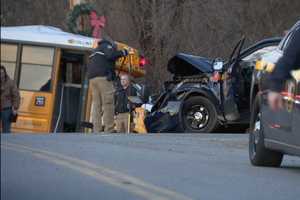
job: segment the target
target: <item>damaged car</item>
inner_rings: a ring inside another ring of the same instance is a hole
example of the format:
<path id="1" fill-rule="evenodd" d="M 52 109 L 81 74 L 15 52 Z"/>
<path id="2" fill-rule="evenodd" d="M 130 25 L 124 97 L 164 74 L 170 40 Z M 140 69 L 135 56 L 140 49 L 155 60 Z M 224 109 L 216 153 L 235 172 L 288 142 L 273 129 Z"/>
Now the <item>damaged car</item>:
<path id="1" fill-rule="evenodd" d="M 158 133 L 164 132 L 208 133 L 212 132 L 221 125 L 242 124 L 249 124 L 250 116 L 250 108 L 251 90 L 253 90 L 252 81 L 252 76 L 255 66 L 255 62 L 260 55 L 277 47 L 282 38 L 271 38 L 263 40 L 247 48 L 244 48 L 245 38 L 241 38 L 234 47 L 228 61 L 218 58 L 214 59 L 210 59 L 198 56 L 180 53 L 171 58 L 168 63 L 168 70 L 173 76 L 172 80 L 165 82 L 163 91 L 154 103 L 151 111 L 145 118 L 145 125 L 148 132 Z"/>

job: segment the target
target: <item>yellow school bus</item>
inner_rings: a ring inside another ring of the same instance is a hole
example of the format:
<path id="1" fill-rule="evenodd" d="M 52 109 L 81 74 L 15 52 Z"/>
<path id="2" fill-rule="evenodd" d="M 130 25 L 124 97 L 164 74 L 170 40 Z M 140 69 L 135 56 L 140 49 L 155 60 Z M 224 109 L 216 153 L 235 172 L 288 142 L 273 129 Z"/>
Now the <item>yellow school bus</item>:
<path id="1" fill-rule="evenodd" d="M 80 125 L 85 121 L 90 121 L 90 115 L 92 104 L 86 70 L 89 55 L 91 51 L 97 44 L 98 40 L 91 38 L 64 32 L 60 29 L 54 27 L 44 26 L 20 26 L 16 27 L 1 27 L 1 65 L 5 66 L 10 77 L 17 83 L 21 96 L 21 103 L 17 122 L 12 125 L 13 132 L 47 133 L 56 132 L 81 132 L 85 129 Z M 118 61 L 117 65 L 120 70 L 126 71 L 131 73 L 135 76 L 144 76 L 145 70 L 140 66 L 141 58 L 138 51 L 121 43 L 117 43 L 119 48 L 127 48 L 130 52 L 129 56 Z"/>

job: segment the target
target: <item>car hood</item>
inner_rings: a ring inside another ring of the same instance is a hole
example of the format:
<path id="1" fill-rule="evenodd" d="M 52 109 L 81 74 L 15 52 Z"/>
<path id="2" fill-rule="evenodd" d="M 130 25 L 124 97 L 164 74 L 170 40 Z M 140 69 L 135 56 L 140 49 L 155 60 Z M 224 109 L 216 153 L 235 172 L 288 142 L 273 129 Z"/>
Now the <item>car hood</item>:
<path id="1" fill-rule="evenodd" d="M 169 60 L 168 65 L 168 71 L 173 74 L 175 75 L 184 76 L 190 76 L 199 74 L 204 73 L 212 73 L 213 71 L 213 61 L 209 59 L 198 56 L 191 55 L 182 53 L 178 53 L 180 54 L 177 54 Z"/>

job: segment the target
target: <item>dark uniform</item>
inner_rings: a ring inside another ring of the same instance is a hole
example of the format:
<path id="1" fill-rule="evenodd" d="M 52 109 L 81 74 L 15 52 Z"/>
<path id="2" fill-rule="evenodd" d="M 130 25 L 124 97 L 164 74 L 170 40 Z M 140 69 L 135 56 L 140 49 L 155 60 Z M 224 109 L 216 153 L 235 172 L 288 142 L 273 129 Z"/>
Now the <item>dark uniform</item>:
<path id="1" fill-rule="evenodd" d="M 124 90 L 120 84 L 119 86 L 115 93 L 115 104 L 116 124 L 116 128 L 119 133 L 129 132 L 128 128 L 130 125 L 129 117 L 131 112 L 133 108 L 128 99 L 128 96 L 137 96 L 137 90 L 131 84 L 125 89 Z"/>
<path id="2" fill-rule="evenodd" d="M 92 119 L 94 126 L 94 132 L 102 132 L 102 116 L 103 118 L 104 132 L 114 132 L 114 89 L 113 82 L 116 78 L 115 71 L 115 63 L 117 59 L 123 56 L 127 56 L 128 54 L 127 50 L 117 51 L 116 45 L 107 40 L 103 40 L 99 42 L 98 46 L 95 50 L 90 56 L 90 61 L 88 65 L 88 74 L 92 91 L 93 101 Z"/>
<path id="3" fill-rule="evenodd" d="M 129 53 L 125 50 L 118 51 L 115 44 L 107 40 L 103 40 L 99 42 L 98 46 L 90 56 L 90 61 L 88 67 L 88 75 L 89 79 L 92 79 L 96 77 L 106 77 L 108 81 L 111 81 L 116 79 L 115 72 L 114 73 L 115 67 L 115 63 L 118 58 L 125 56 Z"/>
<path id="4" fill-rule="evenodd" d="M 282 41 L 285 43 L 280 44 L 280 48 L 282 48 L 283 52 L 283 54 L 281 58 L 277 62 L 273 72 L 272 72 L 270 76 L 269 89 L 273 91 L 279 92 L 283 90 L 284 88 L 284 84 L 287 79 L 291 78 L 290 72 L 293 70 L 300 69 L 300 21 L 298 21 L 292 28 Z"/>

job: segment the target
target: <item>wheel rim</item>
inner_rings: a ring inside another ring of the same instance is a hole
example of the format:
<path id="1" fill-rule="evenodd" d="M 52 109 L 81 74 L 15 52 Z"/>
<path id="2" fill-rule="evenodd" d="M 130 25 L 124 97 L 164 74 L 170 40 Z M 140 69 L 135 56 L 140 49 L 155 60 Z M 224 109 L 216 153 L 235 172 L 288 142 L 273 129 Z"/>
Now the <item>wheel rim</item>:
<path id="1" fill-rule="evenodd" d="M 208 109 L 206 108 L 202 105 L 195 105 L 188 109 L 186 113 L 186 122 L 187 126 L 191 129 L 198 130 L 200 130 L 206 127 L 209 121 L 209 117 L 210 117 Z"/>
<path id="2" fill-rule="evenodd" d="M 259 142 L 261 129 L 261 113 L 258 113 L 255 120 L 252 133 L 251 136 L 252 134 L 252 157 L 255 157 L 256 155 L 256 148 Z"/>

